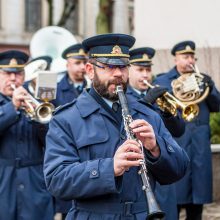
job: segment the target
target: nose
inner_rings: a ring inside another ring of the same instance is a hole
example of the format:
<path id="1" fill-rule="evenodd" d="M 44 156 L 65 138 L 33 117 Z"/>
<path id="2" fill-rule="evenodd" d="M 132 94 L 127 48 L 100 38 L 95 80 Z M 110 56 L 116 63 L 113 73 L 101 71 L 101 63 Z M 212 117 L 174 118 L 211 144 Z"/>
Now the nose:
<path id="1" fill-rule="evenodd" d="M 113 75 L 117 77 L 122 76 L 122 70 L 118 67 L 117 67 L 113 69 Z"/>
<path id="2" fill-rule="evenodd" d="M 15 80 L 16 76 L 16 74 L 14 72 L 10 72 L 10 78 L 11 80 Z"/>

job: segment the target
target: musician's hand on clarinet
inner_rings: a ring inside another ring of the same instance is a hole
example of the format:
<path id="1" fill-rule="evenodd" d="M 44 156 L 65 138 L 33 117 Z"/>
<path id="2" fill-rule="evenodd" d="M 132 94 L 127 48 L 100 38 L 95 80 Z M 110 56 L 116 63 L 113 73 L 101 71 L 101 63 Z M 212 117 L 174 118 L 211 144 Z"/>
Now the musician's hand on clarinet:
<path id="1" fill-rule="evenodd" d="M 136 136 L 137 139 L 141 141 L 143 145 L 147 150 L 151 152 L 151 153 L 154 157 L 158 157 L 160 154 L 160 150 L 158 146 L 157 146 L 155 134 L 153 129 L 151 125 L 146 121 L 142 119 L 137 119 L 130 123 L 130 127 Z"/>
<path id="2" fill-rule="evenodd" d="M 26 100 L 28 96 L 28 92 L 21 86 L 19 87 L 14 89 L 12 97 L 12 102 L 16 109 L 21 108 L 19 107 L 25 106 L 25 104 L 24 100 Z"/>
<path id="3" fill-rule="evenodd" d="M 140 148 L 140 144 L 137 141 L 133 140 L 126 140 L 117 150 L 114 156 L 114 172 L 115 176 L 119 176 L 123 175 L 123 173 L 131 167 L 136 166 L 140 166 L 140 161 L 143 160 L 143 155 Z"/>

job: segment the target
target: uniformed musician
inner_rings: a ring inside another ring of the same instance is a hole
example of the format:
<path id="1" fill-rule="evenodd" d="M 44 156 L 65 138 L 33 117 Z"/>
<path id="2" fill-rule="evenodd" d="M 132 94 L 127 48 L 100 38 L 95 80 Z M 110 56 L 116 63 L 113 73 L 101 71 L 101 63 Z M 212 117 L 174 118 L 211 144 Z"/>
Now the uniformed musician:
<path id="1" fill-rule="evenodd" d="M 59 83 L 57 89 L 57 99 L 52 102 L 57 106 L 63 105 L 69 102 L 70 102 L 80 94 L 86 86 L 87 82 L 85 76 L 85 65 L 87 61 L 87 55 L 84 48 L 83 48 L 82 44 L 76 44 L 69 47 L 63 51 L 62 56 L 63 58 L 67 60 L 67 71 L 65 75 Z"/>
<path id="2" fill-rule="evenodd" d="M 132 101 L 128 98 L 128 106 L 134 121 L 129 124 L 130 128 L 144 146 L 144 156 L 141 152 L 139 143 L 134 140 L 126 140 L 120 108 L 117 103 L 118 97 L 116 90 L 116 85 L 120 85 L 126 90 L 129 67 L 129 50 L 135 42 L 135 38 L 129 35 L 119 34 L 104 34 L 89 38 L 83 41 L 83 45 L 89 52 L 89 61 L 86 65 L 86 71 L 93 84 L 89 91 L 84 90 L 82 94 L 71 103 L 66 105 L 56 113 L 51 123 L 46 140 L 47 144 L 45 156 L 44 173 L 47 186 L 50 192 L 55 196 L 65 199 L 73 199 L 72 207 L 67 216 L 68 220 L 72 219 L 76 220 L 87 219 L 93 220 L 102 219 L 113 219 L 117 220 L 134 219 L 141 220 L 146 218 L 147 212 L 147 204 L 145 195 L 142 189 L 142 182 L 138 172 L 141 160 L 145 157 L 153 188 L 156 180 L 162 184 L 169 184 L 179 179 L 184 175 L 188 162 L 188 158 L 184 151 L 179 147 L 165 127 L 157 113 L 140 103 Z"/>
<path id="3" fill-rule="evenodd" d="M 28 60 L 28 56 L 26 53 L 16 50 L 11 50 L 0 53 L 0 174 L 1 178 L 0 187 L 0 219 L 15 220 L 53 220 L 54 213 L 53 200 L 46 188 L 43 173 L 43 158 L 45 146 L 42 142 L 43 137 L 39 137 L 40 129 L 40 124 L 27 118 L 22 108 L 27 107 L 26 102 L 28 99 L 28 93 L 22 86 L 24 79 L 24 68 L 25 64 Z"/>
<path id="4" fill-rule="evenodd" d="M 203 204 L 212 203 L 212 157 L 210 145 L 210 131 L 209 120 L 210 112 L 218 112 L 220 104 L 220 94 L 210 76 L 203 74 L 203 78 L 202 83 L 208 85 L 210 91 L 205 100 L 199 103 L 200 112 L 196 119 L 191 122 L 187 122 L 184 135 L 176 139 L 182 148 L 185 149 L 190 158 L 190 165 L 184 178 L 176 183 L 177 199 L 179 211 L 181 207 L 186 208 L 187 220 L 201 220 L 202 216 Z M 174 57 L 175 66 L 168 72 L 156 78 L 155 83 L 168 88 L 171 93 L 172 89 L 171 85 L 172 81 L 176 79 L 182 75 L 194 72 L 193 66 L 195 66 L 196 60 L 195 54 L 196 46 L 193 41 L 185 41 L 178 43 L 172 48 L 171 52 Z"/>

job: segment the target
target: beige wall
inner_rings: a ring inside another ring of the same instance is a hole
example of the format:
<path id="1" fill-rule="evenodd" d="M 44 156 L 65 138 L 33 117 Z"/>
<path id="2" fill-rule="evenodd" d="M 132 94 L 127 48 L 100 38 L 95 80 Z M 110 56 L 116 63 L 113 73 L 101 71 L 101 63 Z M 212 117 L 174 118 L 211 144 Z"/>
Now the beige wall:
<path id="1" fill-rule="evenodd" d="M 154 65 L 153 69 L 155 73 L 167 71 L 174 65 L 173 58 L 170 53 L 170 49 L 178 42 L 185 40 L 192 40 L 196 42 L 197 48 L 198 65 L 201 72 L 206 72 L 211 75 L 220 90 L 220 18 L 219 14 L 220 8 L 220 1 L 216 0 L 184 0 L 186 1 L 178 0 L 156 0 L 152 1 L 148 0 L 134 0 L 134 36 L 137 38 L 135 47 L 149 46 L 158 50 L 154 59 Z"/>
<path id="2" fill-rule="evenodd" d="M 162 49 L 170 48 L 174 44 L 179 41 L 187 39 L 192 39 L 197 42 L 198 47 L 208 46 L 213 47 L 220 46 L 220 18 L 219 14 L 220 8 L 220 1 L 216 0 L 167 0 L 156 0 L 152 1 L 148 0 L 134 0 L 135 14 L 135 28 L 134 33 L 137 38 L 137 47 L 143 44 L 149 44 L 157 48 Z"/>

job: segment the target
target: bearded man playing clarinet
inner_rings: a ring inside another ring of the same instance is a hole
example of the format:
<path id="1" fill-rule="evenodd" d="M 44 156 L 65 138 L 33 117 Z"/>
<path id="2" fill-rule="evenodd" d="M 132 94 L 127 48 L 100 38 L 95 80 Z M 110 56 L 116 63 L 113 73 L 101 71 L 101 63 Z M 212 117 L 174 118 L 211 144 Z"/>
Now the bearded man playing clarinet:
<path id="1" fill-rule="evenodd" d="M 147 218 L 151 208 L 147 201 L 146 192 L 143 188 L 144 184 L 140 174 L 140 166 L 146 167 L 147 181 L 150 185 L 153 193 L 156 180 L 161 184 L 169 184 L 182 178 L 189 162 L 187 155 L 173 139 L 167 130 L 158 114 L 140 103 L 128 100 L 128 108 L 133 120 L 128 125 L 135 138 L 130 140 L 125 129 L 120 105 L 116 89 L 119 85 L 125 93 L 128 79 L 129 59 L 129 50 L 135 42 L 135 38 L 129 35 L 119 34 L 104 34 L 85 39 L 82 44 L 89 52 L 89 61 L 86 65 L 86 71 L 92 82 L 92 89 L 83 92 L 77 99 L 58 110 L 51 122 L 46 140 L 47 144 L 44 165 L 44 173 L 48 190 L 55 196 L 64 199 L 73 199 L 73 205 L 66 218 L 76 220 L 87 219 L 91 220 L 104 219 L 124 220 L 129 219 L 143 220 Z"/>

